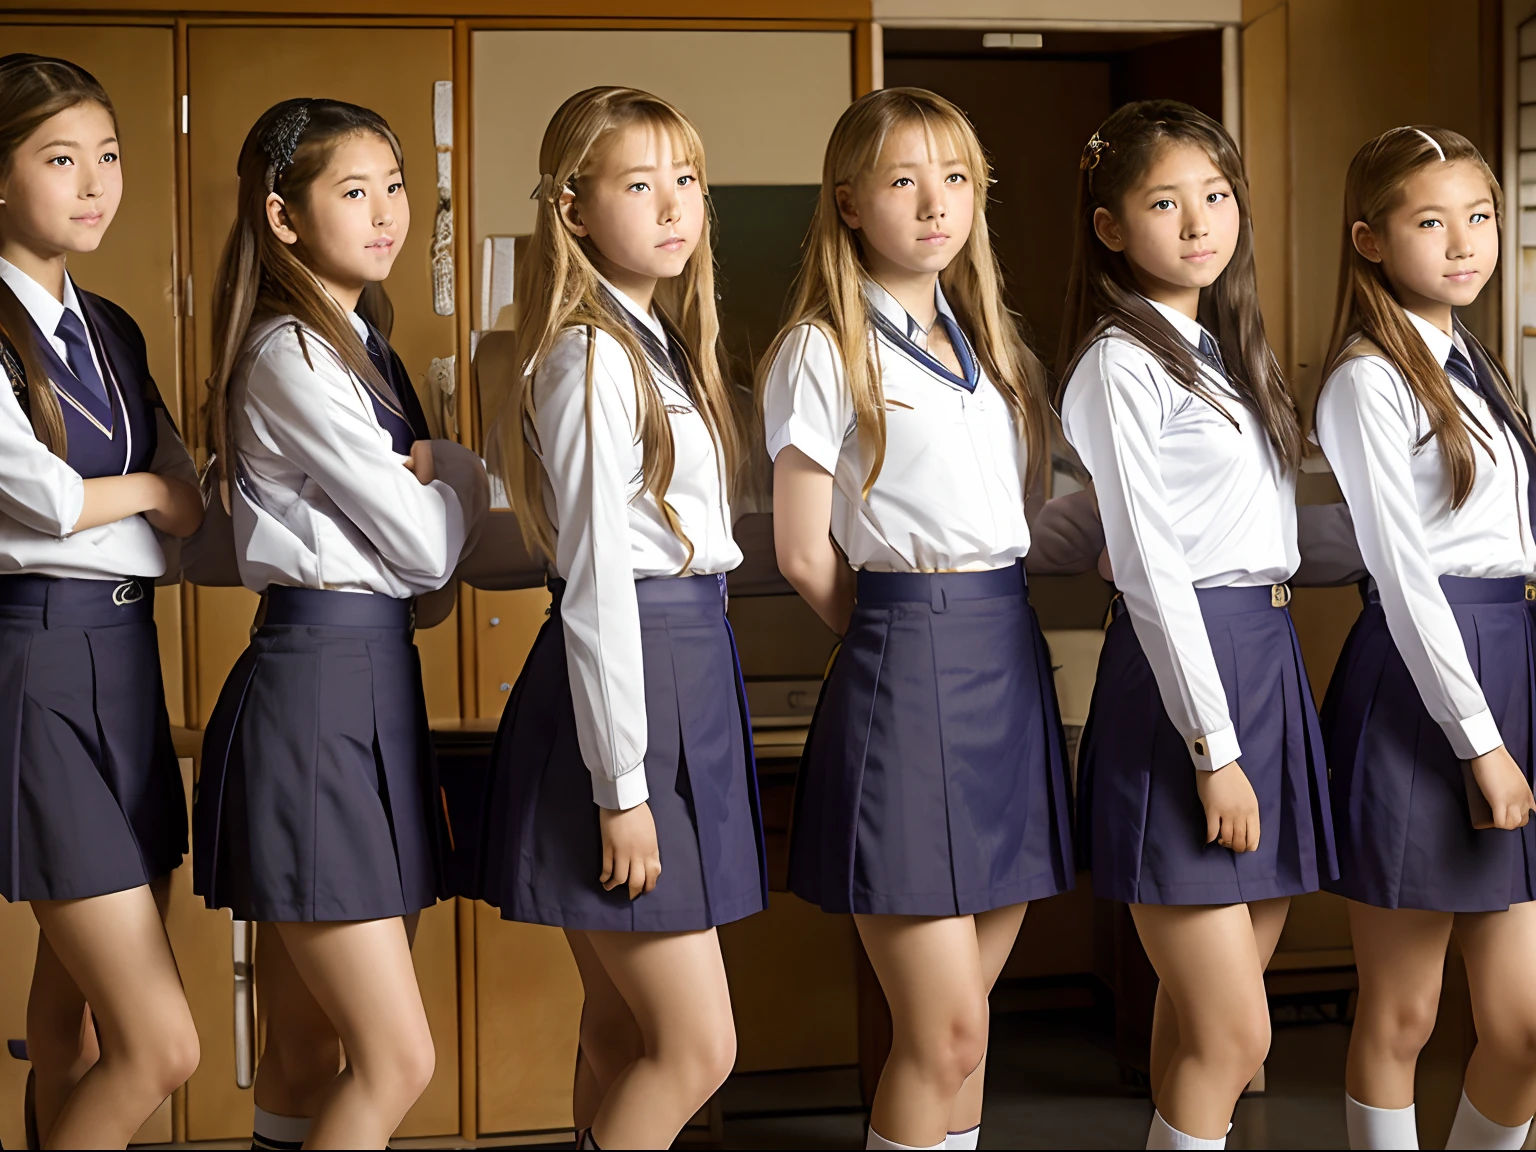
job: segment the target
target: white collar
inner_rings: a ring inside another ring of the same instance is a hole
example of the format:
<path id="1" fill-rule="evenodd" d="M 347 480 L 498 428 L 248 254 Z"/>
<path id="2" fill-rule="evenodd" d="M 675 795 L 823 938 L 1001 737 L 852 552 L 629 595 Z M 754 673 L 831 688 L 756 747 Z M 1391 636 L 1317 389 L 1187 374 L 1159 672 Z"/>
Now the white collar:
<path id="1" fill-rule="evenodd" d="M 346 313 L 347 318 L 355 332 L 366 348 L 370 335 L 367 324 L 356 311 L 352 310 Z"/>
<path id="2" fill-rule="evenodd" d="M 641 309 L 635 301 L 597 272 L 598 279 L 630 314 L 637 318 L 661 341 L 663 347 L 668 347 L 668 338 L 665 330 L 658 319 L 649 311 Z"/>
<path id="3" fill-rule="evenodd" d="M 1404 314 L 1423 340 L 1431 354 L 1439 365 L 1443 368 L 1447 362 L 1453 347 L 1461 351 L 1464 356 L 1469 355 L 1459 335 L 1453 336 L 1447 334 L 1432 323 L 1412 311 L 1404 309 Z"/>
<path id="4" fill-rule="evenodd" d="M 71 278 L 66 271 L 64 279 L 63 303 L 57 300 L 38 282 L 27 273 L 0 257 L 0 279 L 8 285 L 45 336 L 51 339 L 55 337 L 60 320 L 66 310 L 73 312 L 84 325 L 85 315 Z"/>
<path id="5" fill-rule="evenodd" d="M 917 334 L 916 322 L 890 292 L 871 278 L 866 277 L 864 281 L 865 296 L 868 305 L 885 318 L 900 332 L 906 334 L 910 340 Z M 937 313 L 949 318 L 951 322 L 955 322 L 955 316 L 940 286 L 935 283 L 935 302 Z"/>
<path id="6" fill-rule="evenodd" d="M 1195 349 L 1200 349 L 1202 337 L 1210 335 L 1199 322 L 1189 317 L 1180 311 L 1163 303 L 1143 297 L 1150 305 L 1172 325 L 1177 333 Z M 1214 336 L 1211 342 L 1215 343 Z"/>

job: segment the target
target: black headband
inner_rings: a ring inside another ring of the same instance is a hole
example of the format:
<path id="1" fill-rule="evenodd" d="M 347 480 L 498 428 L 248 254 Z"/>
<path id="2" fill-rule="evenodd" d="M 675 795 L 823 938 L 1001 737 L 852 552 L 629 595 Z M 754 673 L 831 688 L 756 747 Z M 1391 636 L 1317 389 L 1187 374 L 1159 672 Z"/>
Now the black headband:
<path id="1" fill-rule="evenodd" d="M 259 145 L 268 162 L 266 173 L 266 184 L 269 192 L 275 191 L 275 183 L 291 164 L 297 147 L 309 122 L 309 100 L 293 100 L 292 105 L 275 118 L 260 138 Z"/>

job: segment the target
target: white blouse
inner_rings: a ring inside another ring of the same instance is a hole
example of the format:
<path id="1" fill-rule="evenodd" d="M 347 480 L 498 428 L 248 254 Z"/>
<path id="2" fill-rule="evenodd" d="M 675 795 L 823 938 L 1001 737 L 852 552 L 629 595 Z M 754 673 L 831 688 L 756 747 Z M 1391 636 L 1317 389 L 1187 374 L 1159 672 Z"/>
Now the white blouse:
<path id="1" fill-rule="evenodd" d="M 1456 397 L 1488 431 L 1492 458 L 1473 440 L 1477 479 L 1463 506 L 1452 510 L 1450 481 L 1436 438 L 1416 447 L 1428 428 L 1427 416 L 1395 366 L 1379 356 L 1360 356 L 1346 360 L 1328 377 L 1317 404 L 1317 436 L 1350 507 L 1361 552 L 1377 587 L 1389 630 L 1431 717 L 1440 725 L 1458 758 L 1469 759 L 1497 748 L 1503 741 L 1470 664 L 1458 625 L 1437 580 L 1442 575 L 1487 578 L 1524 576 L 1536 571 L 1536 543 L 1532 543 L 1526 461 L 1513 433 L 1501 427 L 1482 398 L 1454 378 L 1449 379 Z M 1455 345 L 1466 355 L 1465 344 L 1410 311 L 1406 315 L 1442 367 Z"/>
<path id="2" fill-rule="evenodd" d="M 893 572 L 989 570 L 1010 565 L 1028 552 L 1031 539 L 1023 502 L 1030 461 L 1008 402 L 979 366 L 974 394 L 923 366 L 872 330 L 886 412 L 886 447 L 882 468 L 867 498 L 862 493 L 872 460 L 861 444 L 840 352 L 824 328 L 804 323 L 787 334 L 770 369 L 763 398 L 767 451 L 774 459 L 785 446 L 793 446 L 835 478 L 831 534 L 854 568 Z M 907 312 L 883 287 L 866 281 L 866 300 L 901 332 L 912 332 Z M 942 291 L 935 290 L 938 310 L 954 319 Z"/>
<path id="3" fill-rule="evenodd" d="M 229 384 L 236 473 L 230 484 L 234 540 L 242 584 L 259 592 L 270 584 L 371 593 L 403 599 L 433 591 L 445 585 L 488 508 L 488 485 L 480 459 L 470 450 L 448 440 L 431 441 L 437 479 L 422 486 L 377 420 L 365 387 L 320 336 L 291 317 L 276 317 L 253 326 Z"/>
<path id="4" fill-rule="evenodd" d="M 67 578 L 121 580 L 127 577 L 160 578 L 172 567 L 178 542 L 155 531 L 141 513 L 79 532 L 72 531 L 82 512 L 84 500 L 83 477 L 41 443 L 7 382 L 0 378 L 0 573 L 28 573 Z M 24 272 L 0 258 L 0 275 L 62 358 L 68 359 L 64 342 L 53 334 L 65 309 L 86 320 L 71 278 L 66 273 L 63 303 Z M 198 486 L 197 472 L 168 414 L 156 406 L 157 446 L 148 470 Z M 111 377 L 101 369 L 94 340 L 90 350 L 104 381 Z"/>
<path id="5" fill-rule="evenodd" d="M 1240 758 L 1241 751 L 1195 590 L 1228 586 L 1262 586 L 1288 581 L 1299 565 L 1294 473 L 1279 459 L 1258 417 L 1238 401 L 1220 371 L 1201 363 L 1211 393 L 1232 398 L 1222 406 L 1238 424 L 1173 379 L 1150 352 L 1116 329 L 1088 348 L 1070 378 L 1062 402 L 1063 431 L 1093 477 L 1115 580 L 1156 680 L 1165 709 L 1186 742 L 1196 769 L 1211 771 Z M 1202 326 L 1174 309 L 1151 302 L 1193 348 L 1199 348 Z"/>
<path id="6" fill-rule="evenodd" d="M 595 803 L 609 809 L 628 809 L 648 800 L 644 763 L 648 740 L 640 619 L 634 582 L 638 579 L 728 572 L 743 557 L 732 536 L 727 484 L 717 443 L 684 384 L 669 377 L 666 366 L 649 365 L 665 406 L 675 450 L 673 475 L 665 495 L 694 554 L 671 531 L 654 496 L 642 493 L 644 460 L 638 432 L 638 381 L 622 344 L 609 333 L 595 329 L 590 394 L 587 379 L 588 328 L 572 327 L 564 331 L 534 375 L 532 425 L 524 430 L 545 468 L 544 504 L 556 531 L 556 572 L 566 583 L 561 612 L 579 744 L 591 778 Z M 616 289 L 613 296 L 667 347 L 669 339 L 659 322 Z"/>

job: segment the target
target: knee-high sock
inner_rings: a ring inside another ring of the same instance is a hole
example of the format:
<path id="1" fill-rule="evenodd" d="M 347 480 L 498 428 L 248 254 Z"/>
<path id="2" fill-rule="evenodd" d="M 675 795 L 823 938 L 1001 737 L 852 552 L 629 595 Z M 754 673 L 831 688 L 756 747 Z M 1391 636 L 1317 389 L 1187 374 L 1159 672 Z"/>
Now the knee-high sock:
<path id="1" fill-rule="evenodd" d="M 1531 1120 L 1517 1126 L 1505 1126 L 1488 1119 L 1471 1103 L 1464 1091 L 1446 1145 L 1446 1149 L 1521 1149 L 1531 1125 Z"/>
<path id="2" fill-rule="evenodd" d="M 308 1135 L 312 1122 L 311 1118 L 284 1116 L 268 1112 L 258 1106 L 255 1111 L 251 1149 L 274 1150 L 300 1149 Z"/>
<path id="3" fill-rule="evenodd" d="M 954 1149 L 973 1150 L 978 1148 L 980 1124 L 963 1131 L 947 1133 L 943 1146 L 946 1149 Z"/>
<path id="4" fill-rule="evenodd" d="M 945 1142 L 930 1146 L 911 1146 L 898 1143 L 887 1139 L 876 1132 L 872 1126 L 867 1129 L 866 1149 L 889 1150 L 907 1150 L 921 1148 L 931 1151 L 945 1148 Z"/>
<path id="5" fill-rule="evenodd" d="M 1175 1129 L 1155 1111 L 1149 1131 L 1146 1149 L 1171 1150 L 1224 1149 L 1226 1145 L 1226 1136 L 1213 1140 L 1198 1138 Z"/>
<path id="6" fill-rule="evenodd" d="M 1394 1109 L 1380 1108 L 1363 1104 L 1346 1093 L 1345 1109 L 1349 1148 L 1358 1150 L 1418 1149 L 1415 1105 Z"/>

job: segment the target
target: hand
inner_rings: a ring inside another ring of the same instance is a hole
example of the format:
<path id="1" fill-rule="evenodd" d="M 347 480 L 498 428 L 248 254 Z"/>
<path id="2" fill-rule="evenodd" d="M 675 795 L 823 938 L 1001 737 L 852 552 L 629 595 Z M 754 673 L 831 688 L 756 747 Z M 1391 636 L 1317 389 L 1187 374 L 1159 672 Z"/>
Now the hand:
<path id="1" fill-rule="evenodd" d="M 600 809 L 600 826 L 603 848 L 603 868 L 599 880 L 605 890 L 610 891 L 627 883 L 631 900 L 654 889 L 661 871 L 655 824 L 646 802 L 626 810 Z"/>
<path id="2" fill-rule="evenodd" d="M 430 440 L 415 440 L 412 445 L 408 458 L 403 465 L 413 473 L 422 485 L 430 485 L 435 479 L 435 464 Z"/>
<path id="3" fill-rule="evenodd" d="M 1236 853 L 1256 851 L 1259 843 L 1260 828 L 1257 798 L 1250 783 L 1237 762 L 1233 761 L 1213 772 L 1196 771 L 1197 791 L 1205 810 L 1207 822 L 1207 843 L 1216 842 Z"/>
<path id="4" fill-rule="evenodd" d="M 1526 776 L 1503 745 L 1468 762 L 1477 785 L 1491 808 L 1493 820 L 1492 827 L 1507 830 L 1523 828 L 1530 819 L 1530 813 L 1536 803 Z"/>
<path id="5" fill-rule="evenodd" d="M 204 513 L 202 493 L 199 489 L 179 480 L 145 472 L 144 477 L 148 497 L 152 502 L 144 511 L 145 519 L 156 529 L 171 536 L 184 538 L 193 535 L 201 525 Z"/>

